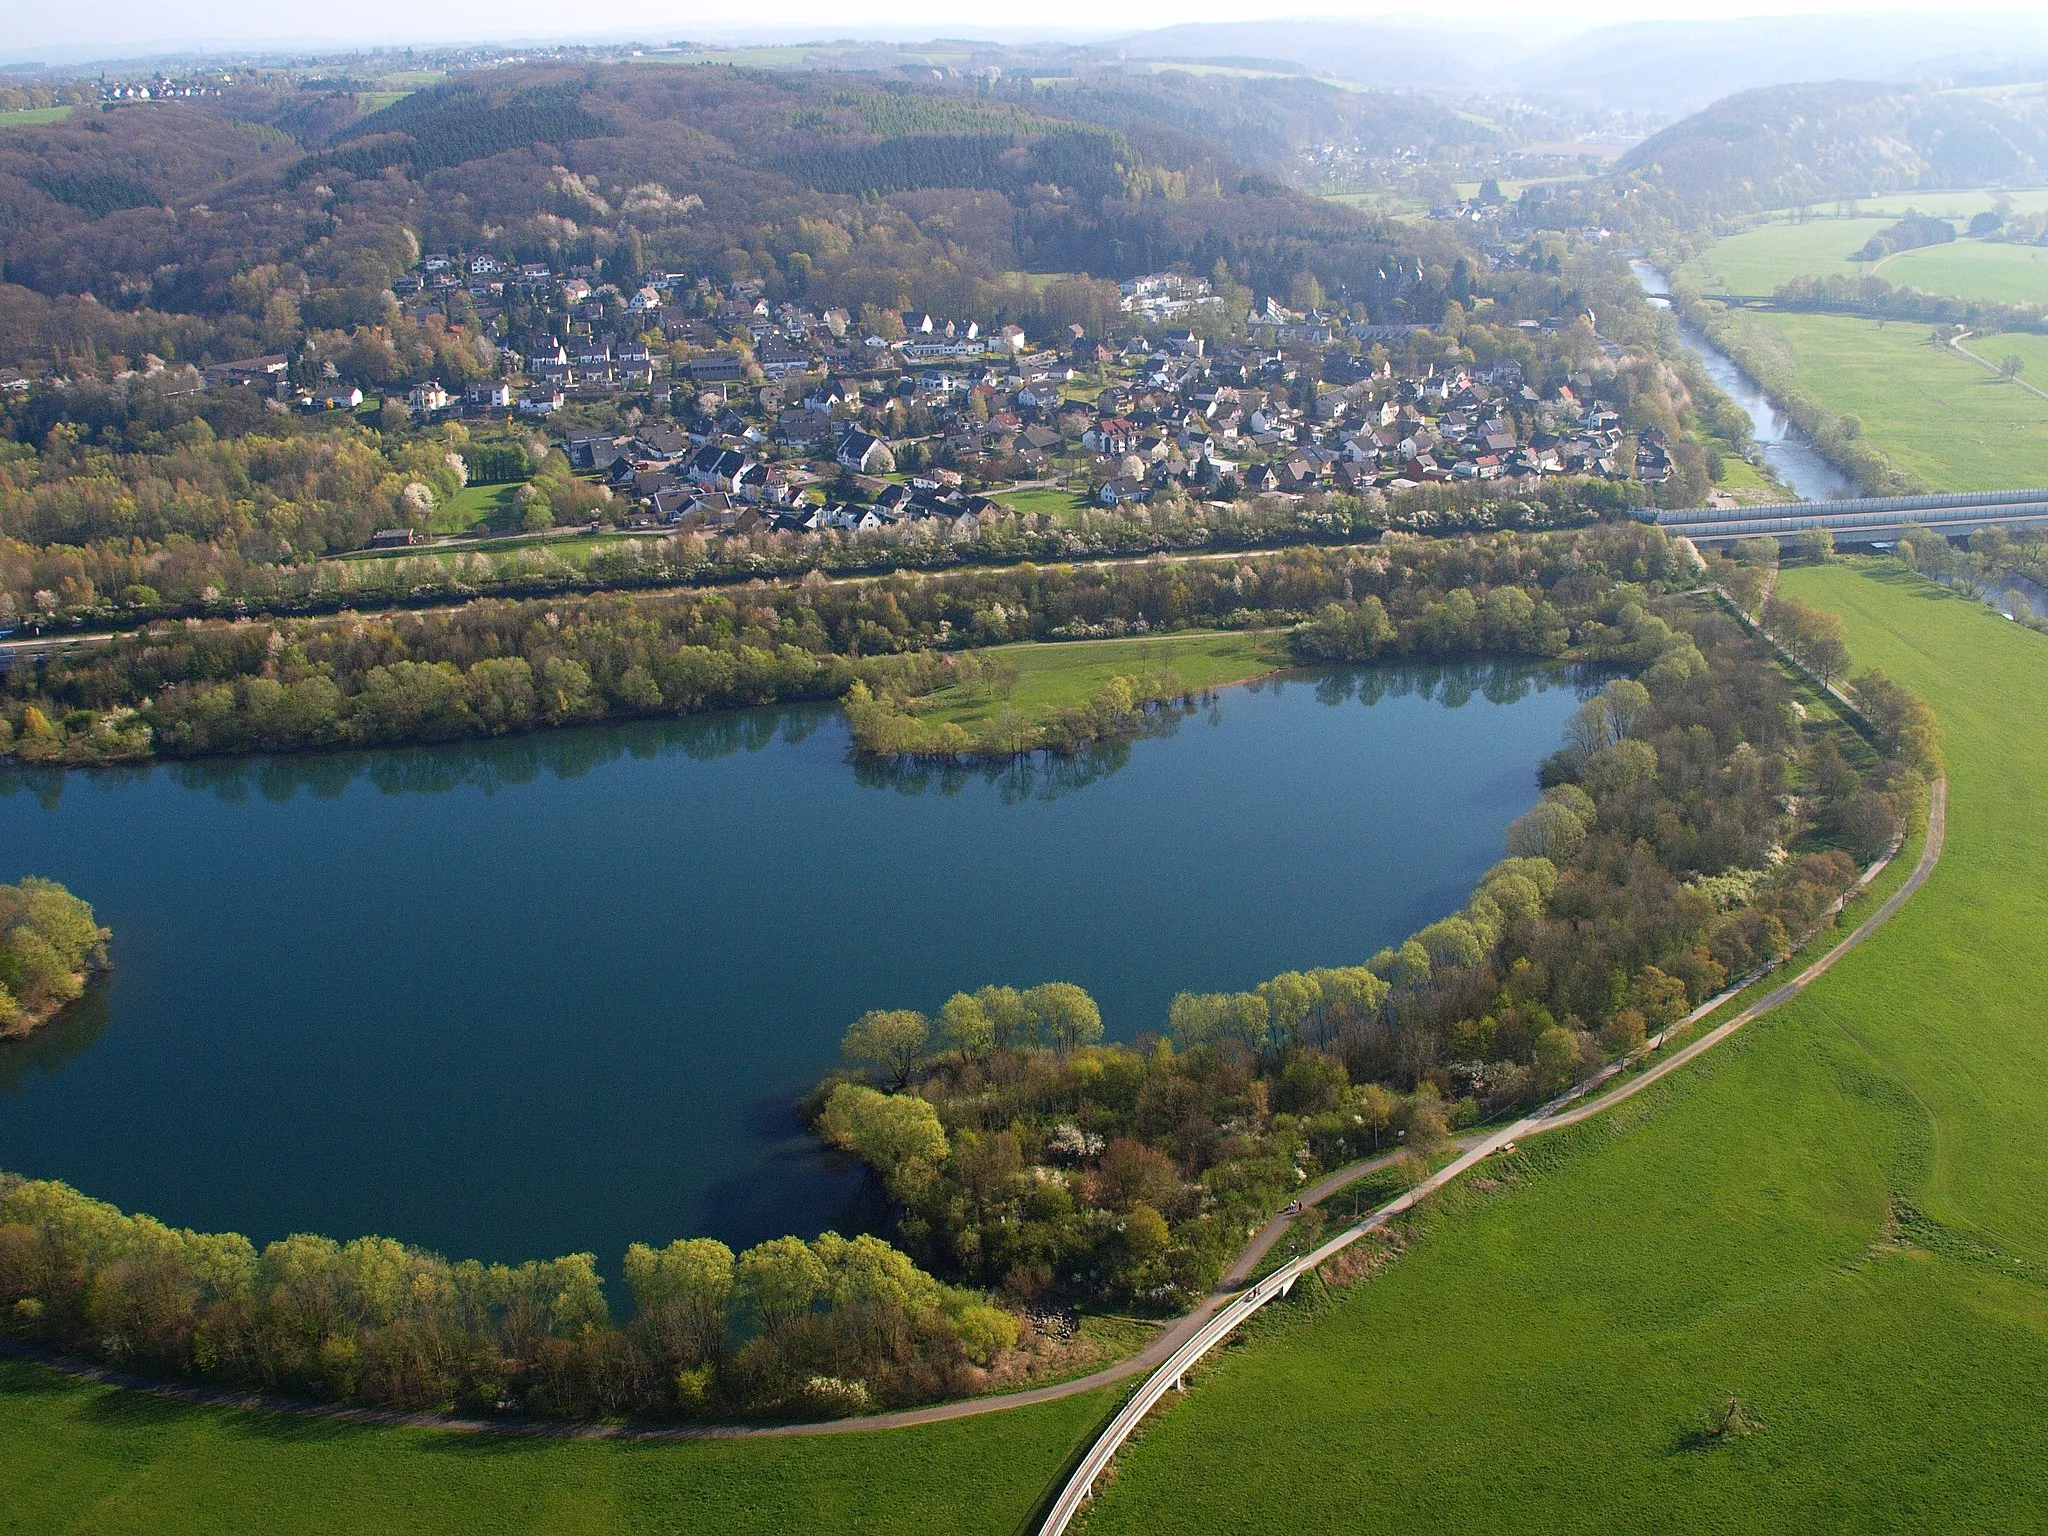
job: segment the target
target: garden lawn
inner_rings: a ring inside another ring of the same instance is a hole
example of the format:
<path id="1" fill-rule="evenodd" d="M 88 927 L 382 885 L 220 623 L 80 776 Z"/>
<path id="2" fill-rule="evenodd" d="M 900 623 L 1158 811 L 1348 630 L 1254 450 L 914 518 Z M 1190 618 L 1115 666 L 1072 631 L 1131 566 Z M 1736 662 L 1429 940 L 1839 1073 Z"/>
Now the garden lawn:
<path id="1" fill-rule="evenodd" d="M 513 484 L 483 484 L 466 486 L 446 503 L 436 508 L 432 522 L 432 531 L 437 534 L 462 533 L 481 523 L 500 530 L 513 528 L 513 497 L 519 487 Z"/>
<path id="2" fill-rule="evenodd" d="M 651 1444 L 530 1440 L 362 1427 L 279 1415 L 187 1407 L 138 1393 L 79 1383 L 35 1367 L 0 1359 L 0 1532 L 187 1533 L 282 1531 L 387 1536 L 452 1532 L 578 1536 L 582 1533 L 952 1533 L 1012 1536 L 1110 1403 L 1100 1392 L 1006 1414 L 906 1430 L 836 1436 Z"/>
<path id="3" fill-rule="evenodd" d="M 1927 326 L 1838 316 L 1747 310 L 1736 312 L 1737 323 L 1762 336 L 1764 347 L 1783 351 L 1793 360 L 1797 387 L 1826 410 L 1860 419 L 1863 437 L 1934 489 L 1953 492 L 2048 485 L 2048 400 L 2007 383 L 1970 360 L 1930 344 Z M 1994 361 L 2006 351 L 2026 354 L 2031 337 L 1994 336 L 1971 339 L 1968 346 Z M 2048 387 L 2048 373 L 2037 379 L 2031 363 L 2026 377 Z"/>
<path id="4" fill-rule="evenodd" d="M 1611 1114 L 1535 1141 L 1489 1171 L 1495 1187 L 1455 1186 L 1420 1218 L 1420 1241 L 1380 1275 L 1339 1295 L 1287 1305 L 1158 1414 L 1086 1519 L 1089 1533 L 1265 1532 L 1282 1509 L 1289 1528 L 1358 1531 L 1957 1531 L 2042 1529 L 2048 1515 L 2048 1079 L 2048 1039 L 2037 1022 L 2048 979 L 2048 775 L 2048 641 L 1887 564 L 1860 562 L 1786 571 L 1783 590 L 1843 613 L 1858 666 L 1878 665 L 1928 698 L 1941 716 L 1951 779 L 1947 851 L 1929 882 L 1882 930 L 1793 1002 Z M 1758 1429 L 1723 1441 L 1702 1433 L 1734 1395 Z"/>
<path id="5" fill-rule="evenodd" d="M 1189 690 L 1218 687 L 1262 677 L 1289 664 L 1286 636 L 1278 631 L 1172 634 L 1132 639 L 1017 644 L 979 651 L 978 656 L 1015 668 L 1017 676 L 1008 701 L 1028 725 L 1037 725 L 1067 708 L 1084 702 L 1112 677 L 1139 675 L 1169 665 Z M 930 718 L 969 725 L 1001 711 L 1004 700 L 985 696 L 957 697 L 949 689 L 934 695 Z"/>
<path id="6" fill-rule="evenodd" d="M 990 493 L 993 499 L 1020 513 L 1051 515 L 1065 524 L 1074 524 L 1080 512 L 1089 508 L 1090 503 L 1086 497 L 1058 487 L 1037 487 L 1021 490 Z"/>

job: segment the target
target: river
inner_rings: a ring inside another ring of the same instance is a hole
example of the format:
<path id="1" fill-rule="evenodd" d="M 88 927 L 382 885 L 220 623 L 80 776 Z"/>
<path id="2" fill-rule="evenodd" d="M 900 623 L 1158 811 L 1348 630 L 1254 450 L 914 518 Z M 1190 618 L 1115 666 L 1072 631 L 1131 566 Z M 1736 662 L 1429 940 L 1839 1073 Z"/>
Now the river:
<path id="1" fill-rule="evenodd" d="M 1286 968 L 1352 963 L 1456 907 L 1501 849 L 1504 826 L 1536 801 L 1535 764 L 1556 745 L 1580 690 L 1558 670 L 1492 667 L 1338 672 L 1226 691 L 1165 734 L 1092 758 L 923 775 L 857 770 L 843 717 L 832 707 L 769 710 L 414 750 L 0 777 L 0 882 L 45 874 L 85 895 L 115 932 L 113 975 L 40 1036 L 0 1048 L 0 1165 L 205 1230 L 389 1234 L 457 1256 L 508 1260 L 589 1250 L 613 1273 L 626 1243 L 711 1233 L 736 1244 L 859 1221 L 857 1178 L 809 1144 L 791 1100 L 836 1062 L 840 1033 L 868 1007 L 936 1008 L 953 989 L 1073 979 L 1097 995 L 1113 1037 L 1160 1027 L 1174 990 L 1244 988 Z"/>
<path id="2" fill-rule="evenodd" d="M 1798 427 L 1778 411 L 1757 383 L 1699 330 L 1683 319 L 1674 316 L 1680 343 L 1697 356 L 1711 380 L 1743 409 L 1751 421 L 1751 431 L 1767 464 L 1797 497 L 1806 500 L 1850 499 L 1858 494 L 1853 482 L 1815 449 Z M 1631 260 L 1630 266 L 1640 286 L 1656 307 L 1671 308 L 1668 278 L 1647 261 Z"/>

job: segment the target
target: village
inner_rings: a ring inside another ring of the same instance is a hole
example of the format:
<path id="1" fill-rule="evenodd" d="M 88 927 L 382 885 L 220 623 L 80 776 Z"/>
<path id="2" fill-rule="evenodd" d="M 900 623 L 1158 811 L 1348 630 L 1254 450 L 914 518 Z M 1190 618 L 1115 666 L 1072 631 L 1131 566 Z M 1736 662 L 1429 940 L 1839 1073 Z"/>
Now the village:
<path id="1" fill-rule="evenodd" d="M 608 524 L 706 533 L 869 534 L 935 521 L 948 537 L 971 540 L 991 512 L 1135 508 L 1149 503 L 1386 494 L 1435 485 L 1483 485 L 1509 495 L 1561 475 L 1658 484 L 1672 472 L 1666 444 L 1654 428 L 1629 429 L 1590 371 L 1538 381 L 1514 360 L 1483 366 L 1448 360 L 1441 340 L 1423 326 L 1376 324 L 1267 301 L 1242 315 L 1226 314 L 1207 280 L 1161 272 L 1122 283 L 1115 336 L 1090 336 L 1079 324 L 1045 337 L 927 313 L 812 308 L 765 298 L 757 285 L 655 271 L 629 287 L 605 281 L 599 268 L 516 264 L 482 253 L 430 253 L 395 287 L 409 316 L 494 331 L 500 377 L 452 386 L 422 382 L 395 399 L 412 425 L 455 419 L 545 433 L 576 472 L 607 487 Z M 282 354 L 210 367 L 205 383 L 263 385 L 307 412 L 375 410 L 378 399 L 327 361 L 318 387 L 293 389 Z M 371 547 L 411 545 L 419 530 L 380 530 Z M 1518 321 L 1541 339 L 1565 321 Z"/>

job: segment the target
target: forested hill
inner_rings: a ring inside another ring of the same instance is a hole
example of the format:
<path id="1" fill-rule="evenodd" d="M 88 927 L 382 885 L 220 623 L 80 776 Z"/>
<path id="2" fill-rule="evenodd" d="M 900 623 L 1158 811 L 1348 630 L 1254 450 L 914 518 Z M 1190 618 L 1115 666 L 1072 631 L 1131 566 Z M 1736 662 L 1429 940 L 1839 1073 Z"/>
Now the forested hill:
<path id="1" fill-rule="evenodd" d="M 1847 81 L 1752 90 L 1728 97 L 1645 140 L 1618 163 L 1617 172 L 1634 174 L 1693 213 L 1737 212 L 1916 189 L 1971 186 L 2037 179 L 2048 171 L 2048 115 L 2036 100 L 2023 97 L 1998 98 L 1957 91 L 1915 91 L 1881 84 Z"/>
<path id="2" fill-rule="evenodd" d="M 1291 190 L 1262 168 L 1341 119 L 1357 132 L 1383 110 L 1389 137 L 1456 133 L 1455 119 L 1399 97 L 1363 104 L 1310 82 L 1137 81 L 1107 86 L 911 82 L 898 75 L 807 75 L 730 69 L 623 65 L 591 68 L 531 67 L 464 76 L 364 115 L 348 91 L 241 88 L 217 103 L 126 103 L 0 134 L 0 274 L 0 320 L 44 358 L 91 338 L 105 351 L 196 356 L 180 317 L 245 316 L 247 352 L 290 341 L 283 292 L 306 324 L 334 328 L 381 322 L 389 284 L 425 250 L 494 250 L 508 261 L 605 262 L 608 277 L 657 262 L 781 283 L 814 299 L 966 312 L 976 288 L 1018 268 L 1119 278 L 1181 262 L 1207 276 L 1220 261 L 1256 290 L 1281 292 L 1307 272 L 1328 292 L 1364 296 L 1391 266 L 1392 231 L 1349 209 Z M 1199 133 L 1211 121 L 1232 146 Z"/>

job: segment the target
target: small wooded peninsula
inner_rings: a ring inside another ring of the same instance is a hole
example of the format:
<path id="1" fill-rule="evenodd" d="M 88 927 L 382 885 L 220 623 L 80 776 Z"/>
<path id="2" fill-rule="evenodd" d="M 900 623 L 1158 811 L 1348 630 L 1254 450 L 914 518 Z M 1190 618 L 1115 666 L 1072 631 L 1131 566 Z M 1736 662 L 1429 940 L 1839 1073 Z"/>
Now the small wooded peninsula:
<path id="1" fill-rule="evenodd" d="M 91 974 L 106 968 L 110 931 L 96 923 L 91 906 L 54 881 L 30 877 L 15 886 L 0 886 L 0 1039 L 26 1035 L 81 995 Z"/>

